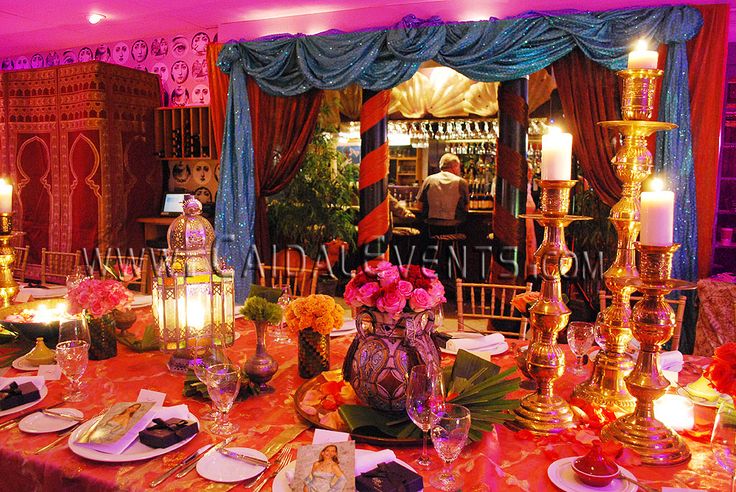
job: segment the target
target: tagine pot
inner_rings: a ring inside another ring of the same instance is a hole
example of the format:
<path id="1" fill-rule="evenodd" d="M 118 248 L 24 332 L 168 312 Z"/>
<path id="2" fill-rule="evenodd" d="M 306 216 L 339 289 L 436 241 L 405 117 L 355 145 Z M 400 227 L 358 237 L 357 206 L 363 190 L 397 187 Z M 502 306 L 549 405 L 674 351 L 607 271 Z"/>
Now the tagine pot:
<path id="1" fill-rule="evenodd" d="M 394 319 L 390 314 L 371 309 L 363 309 L 358 312 L 356 319 L 357 334 L 347 352 L 343 366 L 343 379 L 351 384 L 358 398 L 365 404 L 377 410 L 396 412 L 403 412 L 405 408 L 405 390 L 409 372 L 413 366 L 420 364 L 439 364 L 439 353 L 431 337 L 434 327 L 434 313 L 427 311 L 416 313 L 400 313 L 398 318 Z"/>

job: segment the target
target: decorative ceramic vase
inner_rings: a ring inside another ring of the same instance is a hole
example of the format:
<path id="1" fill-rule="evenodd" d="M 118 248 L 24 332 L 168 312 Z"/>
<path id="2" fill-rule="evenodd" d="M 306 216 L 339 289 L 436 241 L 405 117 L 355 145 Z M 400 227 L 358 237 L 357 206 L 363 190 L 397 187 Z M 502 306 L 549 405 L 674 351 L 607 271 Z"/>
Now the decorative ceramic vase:
<path id="1" fill-rule="evenodd" d="M 244 365 L 244 370 L 250 380 L 259 385 L 260 392 L 270 392 L 275 389 L 266 383 L 271 379 L 278 369 L 278 364 L 274 358 L 266 352 L 266 345 L 265 341 L 266 335 L 267 322 L 263 321 L 255 321 L 257 339 L 256 344 L 256 350 L 255 354 L 248 358 Z"/>
<path id="2" fill-rule="evenodd" d="M 89 360 L 104 360 L 113 357 L 117 355 L 117 341 L 115 333 L 116 323 L 113 313 L 109 313 L 100 317 L 85 316 L 90 336 Z"/>
<path id="3" fill-rule="evenodd" d="M 322 372 L 329 370 L 330 364 L 330 343 L 329 334 L 322 334 L 310 328 L 299 330 L 298 339 L 298 370 L 300 377 L 307 379 L 313 378 Z"/>
<path id="4" fill-rule="evenodd" d="M 137 316 L 134 310 L 127 310 L 123 311 L 115 309 L 113 312 L 113 315 L 115 319 L 116 327 L 122 332 L 128 329 L 136 322 Z"/>
<path id="5" fill-rule="evenodd" d="M 372 309 L 359 310 L 356 320 L 357 333 L 346 355 L 343 367 L 343 378 L 352 385 L 357 395 L 363 403 L 378 410 L 399 412 L 405 410 L 405 393 L 407 377 L 412 367 L 419 364 L 439 365 L 439 354 L 431 336 L 434 326 L 434 314 L 430 311 L 418 313 L 400 313 L 399 318 L 395 320 L 391 315 Z"/>

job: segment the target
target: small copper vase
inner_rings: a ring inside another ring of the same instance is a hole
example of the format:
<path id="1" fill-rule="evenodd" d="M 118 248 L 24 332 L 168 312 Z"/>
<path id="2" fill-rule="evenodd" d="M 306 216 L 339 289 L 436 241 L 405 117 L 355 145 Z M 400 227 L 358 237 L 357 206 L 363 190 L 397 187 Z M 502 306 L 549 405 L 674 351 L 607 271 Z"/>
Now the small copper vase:
<path id="1" fill-rule="evenodd" d="M 300 377 L 310 379 L 329 369 L 330 352 L 329 335 L 324 335 L 310 328 L 307 328 L 299 331 L 298 342 L 298 369 Z"/>
<path id="2" fill-rule="evenodd" d="M 278 363 L 266 350 L 265 338 L 267 322 L 255 322 L 257 339 L 256 350 L 254 355 L 247 359 L 244 365 L 244 369 L 250 380 L 259 385 L 260 392 L 270 392 L 275 391 L 273 387 L 267 384 L 278 370 Z"/>

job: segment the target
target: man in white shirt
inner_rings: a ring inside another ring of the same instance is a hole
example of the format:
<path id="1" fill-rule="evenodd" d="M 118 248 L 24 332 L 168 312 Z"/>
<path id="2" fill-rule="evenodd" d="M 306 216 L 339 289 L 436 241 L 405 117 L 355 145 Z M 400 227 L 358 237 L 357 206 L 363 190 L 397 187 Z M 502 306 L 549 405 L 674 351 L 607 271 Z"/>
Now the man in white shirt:
<path id="1" fill-rule="evenodd" d="M 441 157 L 439 165 L 440 172 L 429 176 L 425 179 L 419 191 L 418 202 L 422 210 L 423 215 L 428 219 L 429 224 L 442 226 L 455 226 L 463 222 L 467 213 L 469 204 L 469 190 L 467 181 L 461 177 L 461 164 L 459 159 L 455 154 L 447 153 Z"/>

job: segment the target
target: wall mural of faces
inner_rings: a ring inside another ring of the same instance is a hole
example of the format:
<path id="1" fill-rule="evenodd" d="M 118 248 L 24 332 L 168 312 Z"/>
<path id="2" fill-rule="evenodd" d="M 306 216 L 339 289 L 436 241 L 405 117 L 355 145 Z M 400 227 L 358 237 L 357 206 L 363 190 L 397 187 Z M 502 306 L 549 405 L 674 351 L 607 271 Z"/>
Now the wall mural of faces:
<path id="1" fill-rule="evenodd" d="M 155 74 L 161 78 L 165 104 L 171 106 L 208 105 L 210 101 L 206 55 L 207 44 L 218 41 L 215 30 L 179 33 L 151 38 L 124 40 L 116 42 L 60 49 L 37 53 L 28 53 L 22 56 L 10 57 L 0 60 L 2 70 L 13 70 L 48 67 L 94 60 L 121 65 Z"/>
<path id="2" fill-rule="evenodd" d="M 200 160 L 198 161 L 169 161 L 169 175 L 167 188 L 169 192 L 186 192 L 194 194 L 203 204 L 214 203 L 217 192 L 219 180 L 219 163 L 215 160 Z"/>

